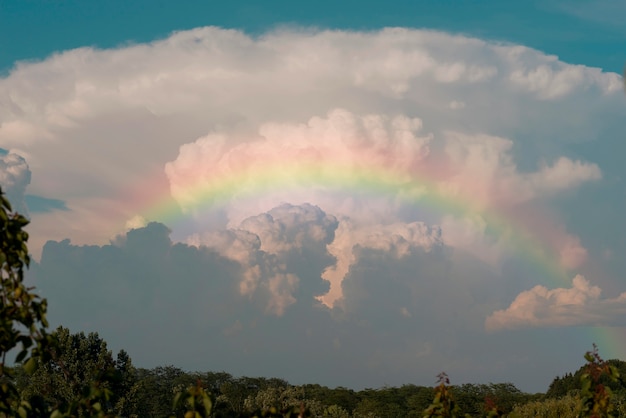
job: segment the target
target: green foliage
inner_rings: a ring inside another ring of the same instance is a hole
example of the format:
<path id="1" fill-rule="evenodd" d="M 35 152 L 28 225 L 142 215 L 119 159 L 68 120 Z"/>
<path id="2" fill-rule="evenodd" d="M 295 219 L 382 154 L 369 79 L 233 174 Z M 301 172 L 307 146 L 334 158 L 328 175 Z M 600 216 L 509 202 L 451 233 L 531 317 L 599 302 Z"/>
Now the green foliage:
<path id="1" fill-rule="evenodd" d="M 510 413 L 517 404 L 522 404 L 534 399 L 534 395 L 526 394 L 510 383 L 466 384 L 458 386 L 453 386 L 451 389 L 453 393 L 460 410 L 464 411 L 468 415 L 473 417 L 492 416 L 503 416 Z"/>
<path id="2" fill-rule="evenodd" d="M 56 343 L 51 349 L 51 356 L 45 361 L 37 358 L 37 368 L 32 374 L 22 373 L 17 380 L 22 398 L 27 400 L 39 414 L 55 411 L 66 416 L 85 416 L 94 412 L 100 416 L 129 415 L 134 412 L 132 407 L 136 390 L 135 371 L 129 356 L 123 351 L 118 354 L 117 361 L 113 359 L 112 354 L 107 348 L 106 342 L 99 337 L 97 333 L 90 333 L 87 337 L 84 333 L 72 334 L 67 328 L 59 327 L 52 335 Z"/>
<path id="3" fill-rule="evenodd" d="M 172 410 L 172 400 L 175 395 L 180 392 L 195 385 L 199 376 L 186 373 L 181 369 L 171 366 L 159 367 L 150 370 L 144 369 L 137 370 L 136 378 L 138 387 L 136 400 L 137 406 L 135 413 L 139 416 L 148 418 L 152 417 L 157 418 L 167 417 L 173 414 L 182 417 L 186 411 L 184 405 L 179 403 L 176 409 Z"/>
<path id="4" fill-rule="evenodd" d="M 539 401 L 532 401 L 515 407 L 510 416 L 517 418 L 534 418 L 538 417 L 547 418 L 578 418 L 581 413 L 580 399 L 574 396 L 566 395 L 559 399 L 553 398 L 549 398 Z"/>
<path id="5" fill-rule="evenodd" d="M 10 350 L 18 350 L 15 362 L 23 364 L 25 369 L 29 371 L 34 370 L 36 358 L 46 355 L 48 346 L 52 343 L 45 330 L 48 324 L 46 318 L 47 302 L 33 293 L 31 288 L 26 287 L 23 282 L 25 269 L 30 263 L 27 245 L 28 235 L 23 229 L 29 222 L 24 216 L 13 213 L 9 202 L 0 189 L 0 351 L 0 414 L 11 415 L 15 412 L 25 417 L 30 406 L 26 403 L 20 403 L 18 393 L 14 384 L 12 370 L 7 365 L 7 356 Z"/>
<path id="6" fill-rule="evenodd" d="M 324 407 L 318 399 L 307 398 L 305 389 L 300 386 L 271 386 L 264 389 L 259 390 L 253 395 L 249 395 L 244 402 L 244 409 L 247 411 L 261 411 L 268 410 L 272 408 L 279 410 L 299 409 L 301 405 L 305 404 L 309 412 L 316 416 L 322 415 Z"/>
<path id="7" fill-rule="evenodd" d="M 350 414 L 344 409 L 340 406 L 333 404 L 324 409 L 324 411 L 322 417 L 325 418 L 350 418 Z"/>
<path id="8" fill-rule="evenodd" d="M 199 379 L 195 386 L 191 386 L 184 392 L 180 392 L 175 396 L 173 404 L 173 409 L 176 410 L 182 407 L 187 410 L 186 411 L 183 418 L 203 418 L 211 416 L 212 406 L 212 402 L 209 396 L 204 389 Z M 172 417 L 176 417 L 176 415 L 172 415 Z"/>
<path id="9" fill-rule="evenodd" d="M 613 381 L 617 381 L 619 377 L 619 373 L 616 367 L 603 360 L 599 355 L 597 348 L 594 343 L 593 350 L 584 354 L 587 361 L 586 371 L 581 378 L 582 389 L 581 387 L 581 416 L 596 418 L 613 417 L 615 406 L 611 401 L 612 393 L 611 389 L 600 381 L 603 376 L 607 376 Z"/>
<path id="10" fill-rule="evenodd" d="M 460 416 L 459 408 L 455 401 L 449 388 L 450 381 L 449 380 L 448 375 L 442 372 L 438 376 L 439 385 L 435 389 L 435 396 L 431 404 L 424 412 L 423 417 L 445 417 L 454 418 Z"/>
<path id="11" fill-rule="evenodd" d="M 576 374 L 568 373 L 561 377 L 556 377 L 551 383 L 545 395 L 549 398 L 560 398 L 572 393 L 580 392 L 580 378 L 575 375 Z"/>
<path id="12" fill-rule="evenodd" d="M 353 390 L 343 387 L 338 387 L 333 389 L 317 384 L 307 384 L 300 387 L 305 391 L 307 399 L 316 399 L 322 401 L 327 405 L 336 405 L 351 413 L 355 410 L 362 396 Z"/>
<path id="13" fill-rule="evenodd" d="M 423 411 L 428 408 L 431 402 L 435 395 L 435 389 L 430 387 L 416 387 L 414 391 L 407 397 L 407 417 L 423 417 Z"/>
<path id="14" fill-rule="evenodd" d="M 122 349 L 117 355 L 115 362 L 116 378 L 112 383 L 112 391 L 114 396 L 113 401 L 114 402 L 113 409 L 119 416 L 127 417 L 136 416 L 139 406 L 139 383 L 137 379 L 137 372 L 132 363 L 130 356 Z"/>
<path id="15" fill-rule="evenodd" d="M 585 364 L 574 373 L 567 373 L 561 377 L 557 377 L 552 381 L 546 394 L 547 398 L 559 398 L 569 394 L 574 395 L 579 395 L 582 388 L 582 377 L 587 371 L 587 364 Z M 607 375 L 600 375 L 599 382 L 610 388 L 613 394 L 617 394 L 626 395 L 626 382 L 621 378 L 614 380 Z M 605 361 L 607 364 L 616 368 L 620 376 L 626 376 L 626 362 L 615 359 Z"/>

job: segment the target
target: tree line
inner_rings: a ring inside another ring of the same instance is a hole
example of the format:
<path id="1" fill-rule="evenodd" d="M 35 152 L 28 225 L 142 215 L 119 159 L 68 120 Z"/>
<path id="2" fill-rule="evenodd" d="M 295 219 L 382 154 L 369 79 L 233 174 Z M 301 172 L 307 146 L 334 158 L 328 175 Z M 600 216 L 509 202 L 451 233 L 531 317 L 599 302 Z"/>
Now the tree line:
<path id="1" fill-rule="evenodd" d="M 235 377 L 225 372 L 189 372 L 170 365 L 148 369 L 135 367 L 129 355 L 123 349 L 114 355 L 97 333 L 72 333 L 64 327 L 59 327 L 51 335 L 55 339 L 60 356 L 46 360 L 38 359 L 33 371 L 29 372 L 21 365 L 12 369 L 13 381 L 21 399 L 32 407 L 28 416 L 47 416 L 48 411 L 63 410 L 69 405 L 77 405 L 93 388 L 94 382 L 99 382 L 101 391 L 106 388 L 108 395 L 102 406 L 103 413 L 110 416 L 155 418 L 173 416 L 184 417 L 188 407 L 183 404 L 173 405 L 173 396 L 199 384 L 212 403 L 209 416 L 219 418 L 262 416 L 273 409 L 279 417 L 282 411 L 299 411 L 303 405 L 306 416 L 328 418 L 345 418 L 368 417 L 390 418 L 436 416 L 459 416 L 472 417 L 495 416 L 528 417 L 583 417 L 581 399 L 584 389 L 584 375 L 589 373 L 589 364 L 583 366 L 573 373 L 567 373 L 554 379 L 545 393 L 526 394 L 511 383 L 469 384 L 451 385 L 446 380 L 434 387 L 407 384 L 399 387 L 370 388 L 358 391 L 343 387 L 330 388 L 317 384 L 292 385 L 284 379 L 260 377 Z M 607 374 L 600 374 L 598 382 L 613 393 L 611 402 L 615 416 L 626 415 L 626 383 L 621 378 L 613 379 Z M 626 376 L 626 361 L 610 360 L 601 364 L 614 368 L 620 376 Z M 439 394 L 439 411 L 436 399 Z"/>
<path id="2" fill-rule="evenodd" d="M 407 385 L 357 391 L 343 387 L 331 388 L 317 384 L 293 385 L 282 379 L 258 377 L 235 377 L 225 372 L 187 372 L 173 366 L 156 367 L 152 369 L 136 368 L 128 354 L 122 350 L 115 357 L 97 333 L 72 333 L 66 328 L 58 327 L 53 334 L 61 357 L 44 361 L 38 359 L 34 371 L 29 373 L 18 365 L 13 372 L 15 384 L 21 398 L 29 403 L 33 410 L 44 411 L 62 409 L 69 405 L 80 403 L 80 399 L 91 390 L 93 382 L 99 382 L 109 393 L 101 408 L 108 414 L 129 417 L 154 417 L 183 416 L 186 411 L 184 405 L 173 408 L 173 395 L 199 383 L 211 400 L 211 417 L 231 417 L 252 416 L 274 408 L 278 411 L 297 409 L 303 404 L 309 416 L 338 418 L 361 417 L 397 418 L 402 417 L 421 417 L 435 396 L 435 388 L 415 385 Z M 464 384 L 452 388 L 459 407 L 473 416 L 482 416 L 485 411 L 485 399 L 496 401 L 504 413 L 510 413 L 516 405 L 539 399 L 539 395 L 525 394 L 510 383 L 496 384 Z"/>

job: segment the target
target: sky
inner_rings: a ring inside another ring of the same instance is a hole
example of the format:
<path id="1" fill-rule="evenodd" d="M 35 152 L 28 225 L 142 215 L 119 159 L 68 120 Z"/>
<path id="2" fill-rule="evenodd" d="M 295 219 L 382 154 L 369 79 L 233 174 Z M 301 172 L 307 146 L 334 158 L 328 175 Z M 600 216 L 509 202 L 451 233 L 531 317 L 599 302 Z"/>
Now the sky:
<path id="1" fill-rule="evenodd" d="M 0 184 L 17 210 L 29 217 L 29 245 L 34 261 L 26 277 L 48 299 L 50 324 L 100 334 L 114 350 L 125 349 L 140 368 L 171 364 L 192 371 L 224 370 L 235 375 L 279 377 L 293 382 L 364 388 L 406 384 L 432 385 L 442 370 L 456 383 L 510 382 L 528 392 L 544 392 L 554 377 L 577 369 L 595 342 L 604 358 L 626 358 L 626 223 L 626 172 L 623 166 L 626 99 L 621 75 L 626 61 L 626 1 L 469 2 L 274 2 L 264 8 L 255 2 L 87 1 L 41 1 L 0 2 Z"/>

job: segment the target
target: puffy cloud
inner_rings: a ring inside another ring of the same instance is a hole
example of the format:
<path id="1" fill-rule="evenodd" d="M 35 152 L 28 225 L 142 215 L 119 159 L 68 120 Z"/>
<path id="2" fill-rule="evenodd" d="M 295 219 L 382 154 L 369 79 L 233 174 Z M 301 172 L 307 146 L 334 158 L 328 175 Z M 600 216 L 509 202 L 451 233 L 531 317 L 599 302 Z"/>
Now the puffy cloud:
<path id="1" fill-rule="evenodd" d="M 561 157 L 552 165 L 544 165 L 536 171 L 524 172 L 519 170 L 512 154 L 513 140 L 483 134 L 471 135 L 447 131 L 441 140 L 430 134 L 418 135 L 423 126 L 420 119 L 403 116 L 370 115 L 358 116 L 343 109 L 334 109 L 326 118 L 314 117 L 305 124 L 270 123 L 260 126 L 260 137 L 229 147 L 236 140 L 221 134 L 211 134 L 181 147 L 177 159 L 165 165 L 173 196 L 192 216 L 205 209 L 206 201 L 221 203 L 232 225 L 237 225 L 242 219 L 267 210 L 284 201 L 295 203 L 311 202 L 335 214 L 367 224 L 388 225 L 399 221 L 396 215 L 399 209 L 420 200 L 438 199 L 461 203 L 469 213 L 468 218 L 484 223 L 473 234 L 444 212 L 441 221 L 446 223 L 447 244 L 471 251 L 480 258 L 496 263 L 505 252 L 506 242 L 486 235 L 488 219 L 482 218 L 480 212 L 494 209 L 512 218 L 521 216 L 511 209 L 538 198 L 553 197 L 556 192 L 574 188 L 584 182 L 601 179 L 601 172 L 597 165 Z M 541 237 L 567 268 L 578 267 L 585 259 L 587 254 L 579 239 L 563 231 L 560 225 L 539 225 L 535 217 L 525 217 L 524 228 Z M 333 296 L 328 301 L 339 298 L 339 283 L 350 264 L 345 257 L 332 269 L 340 269 L 329 274 Z M 385 192 L 375 197 L 367 196 L 367 202 L 379 201 L 378 206 L 370 207 L 355 198 L 369 187 L 385 188 Z M 351 251 L 351 245 L 344 250 L 335 249 L 334 255 Z M 500 241 L 496 246 L 479 242 Z M 268 188 L 267 183 L 277 183 L 281 186 Z M 270 240 L 276 245 L 285 237 Z M 377 181 L 381 185 L 369 186 Z"/>
<path id="2" fill-rule="evenodd" d="M 590 69 L 582 65 L 578 66 L 565 65 L 561 63 L 556 64 L 552 63 L 545 63 L 537 66 L 531 69 L 523 69 L 512 72 L 509 79 L 514 83 L 536 94 L 540 99 L 554 99 L 569 94 L 573 89 L 582 87 L 597 86 L 607 93 L 621 89 L 619 77 L 605 78 L 600 69 Z"/>
<path id="3" fill-rule="evenodd" d="M 477 258 L 492 265 L 498 265 L 507 251 L 507 242 L 504 238 L 490 236 L 487 231 L 487 222 L 479 215 L 460 218 L 449 216 L 444 216 L 441 223 L 442 239 L 443 243 L 449 246 L 460 249 L 471 254 Z"/>
<path id="4" fill-rule="evenodd" d="M 493 312 L 485 321 L 485 328 L 489 331 L 495 331 L 528 327 L 597 326 L 606 326 L 624 323 L 623 318 L 626 311 L 626 292 L 614 298 L 601 298 L 601 288 L 591 285 L 586 278 L 578 274 L 572 281 L 572 287 L 549 289 L 541 284 L 519 294 L 507 309 Z"/>
<path id="5" fill-rule="evenodd" d="M 411 256 L 417 250 L 429 253 L 433 248 L 442 246 L 441 231 L 438 226 L 428 226 L 422 222 L 364 225 L 346 218 L 339 221 L 333 216 L 326 213 L 318 207 L 308 204 L 297 205 L 283 204 L 265 213 L 247 218 L 235 227 L 224 230 L 195 233 L 186 240 L 188 244 L 212 249 L 222 256 L 238 263 L 242 269 L 238 292 L 252 300 L 261 301 L 268 313 L 281 316 L 287 307 L 295 303 L 300 285 L 307 287 L 306 297 L 313 295 L 320 301 L 330 307 L 343 298 L 342 283 L 352 266 L 359 262 L 360 254 L 369 250 L 379 251 L 397 260 Z"/>
<path id="6" fill-rule="evenodd" d="M 588 252 L 586 248 L 581 243 L 578 237 L 568 234 L 563 234 L 563 236 L 558 238 L 558 253 L 560 264 L 568 269 L 574 269 L 579 267 L 587 260 Z"/>
<path id="7" fill-rule="evenodd" d="M 140 215 L 136 215 L 128 220 L 127 219 L 126 225 L 126 229 L 135 229 L 145 227 L 147 224 L 146 220 L 141 216 Z"/>
<path id="8" fill-rule="evenodd" d="M 25 192 L 27 187 L 31 180 L 31 172 L 25 159 L 17 154 L 0 149 L 0 186 L 11 202 L 13 210 L 27 216 L 28 212 L 25 201 Z"/>
<path id="9" fill-rule="evenodd" d="M 327 294 L 320 296 L 320 300 L 324 303 L 331 306 L 343 298 L 342 283 L 353 265 L 358 261 L 360 251 L 364 249 L 379 250 L 396 259 L 400 259 L 409 256 L 416 249 L 421 249 L 428 252 L 434 247 L 442 245 L 441 238 L 441 232 L 438 227 L 430 227 L 421 222 L 405 223 L 397 223 L 385 225 L 366 225 L 356 224 L 347 219 L 343 219 L 339 224 L 333 241 L 328 246 L 328 250 L 335 258 L 337 262 L 323 270 L 322 277 L 330 283 L 330 288 Z"/>
<path id="10" fill-rule="evenodd" d="M 566 157 L 560 157 L 551 165 L 543 164 L 538 171 L 524 173 L 519 170 L 511 153 L 514 142 L 509 139 L 485 135 L 468 135 L 456 132 L 448 132 L 445 151 L 449 161 L 451 174 L 450 179 L 443 182 L 442 187 L 445 191 L 452 193 L 465 193 L 482 206 L 487 207 L 496 206 L 508 206 L 521 203 L 543 195 L 551 195 L 552 193 L 577 187 L 582 183 L 602 179 L 601 169 L 595 164 L 572 160 Z"/>
<path id="11" fill-rule="evenodd" d="M 217 156 L 256 136 L 257 126 L 261 126 L 261 137 L 275 136 L 273 126 L 300 123 L 337 107 L 349 110 L 357 121 L 314 121 L 292 131 L 298 138 L 331 129 L 375 135 L 369 138 L 371 147 L 394 146 L 398 163 L 405 166 L 414 155 L 407 147 L 423 148 L 426 134 L 412 140 L 400 132 L 415 133 L 414 123 L 424 123 L 426 132 L 480 132 L 512 138 L 525 135 L 519 150 L 534 152 L 548 135 L 555 142 L 590 140 L 605 128 L 597 116 L 607 114 L 619 96 L 620 76 L 585 67 L 569 65 L 535 50 L 435 32 L 396 28 L 372 32 L 326 31 L 277 31 L 253 38 L 238 31 L 210 27 L 175 33 L 163 40 L 108 50 L 84 48 L 59 53 L 41 62 L 20 64 L 6 77 L 0 80 L 0 147 L 20 150 L 33 169 L 32 194 L 48 196 L 52 190 L 73 210 L 57 216 L 71 218 L 71 212 L 97 198 L 111 199 L 124 208 L 121 220 L 97 212 L 83 225 L 100 241 L 107 239 L 106 231 L 123 229 L 125 221 L 136 214 L 137 203 L 127 197 L 140 194 L 146 177 L 161 179 L 151 187 L 149 192 L 164 195 L 162 165 L 173 160 L 177 149 L 211 132 L 229 139 Z M 391 115 L 390 120 L 358 120 L 366 115 Z M 387 127 L 397 114 L 409 116 L 392 129 Z M 535 93 L 548 95 L 553 100 L 537 101 Z M 545 72 L 547 82 L 532 81 Z M 184 188 L 189 185 L 181 178 L 174 182 Z M 248 158 L 257 149 L 248 144 Z M 182 176 L 182 156 L 176 171 Z M 292 144 L 287 156 L 299 151 Z M 578 100 L 563 100 L 575 94 Z M 207 160 L 208 148 L 200 156 Z M 556 153 L 547 160 L 562 157 Z M 490 109 L 497 109 L 497 119 Z"/>
<path id="12" fill-rule="evenodd" d="M 259 127 L 259 138 L 234 146 L 226 146 L 237 141 L 220 134 L 213 134 L 200 138 L 192 143 L 181 146 L 178 157 L 166 165 L 165 170 L 170 182 L 172 194 L 184 208 L 192 207 L 204 198 L 204 194 L 217 195 L 223 200 L 233 199 L 251 189 L 255 193 L 259 181 L 281 182 L 286 186 L 333 188 L 335 179 L 342 187 L 340 176 L 345 176 L 352 172 L 366 172 L 372 169 L 384 169 L 399 176 L 395 181 L 410 180 L 410 172 L 416 164 L 428 154 L 428 144 L 433 136 L 428 134 L 420 134 L 422 123 L 421 119 L 402 116 L 388 117 L 384 115 L 373 115 L 358 116 L 341 108 L 330 111 L 327 118 L 313 117 L 304 125 L 269 123 Z M 293 178 L 293 174 L 301 176 L 300 170 L 305 170 L 303 178 Z M 269 174 L 272 178 L 262 179 Z M 288 187 L 290 195 L 294 191 Z"/>
<path id="13" fill-rule="evenodd" d="M 308 248 L 317 247 L 323 247 L 334 240 L 334 231 L 337 226 L 337 220 L 332 216 L 325 213 L 318 207 L 307 204 L 296 206 L 284 204 L 271 210 L 266 214 L 245 219 L 240 225 L 241 229 L 254 233 L 258 236 L 261 242 L 261 250 L 273 254 L 290 251 L 296 251 L 301 252 Z"/>
<path id="14" fill-rule="evenodd" d="M 324 286 L 319 275 L 315 276 L 315 266 L 320 271 L 332 260 L 325 247 L 333 240 L 337 222 L 333 216 L 329 216 L 317 207 L 307 204 L 297 206 L 284 204 L 265 213 L 246 219 L 235 229 L 197 233 L 188 238 L 188 243 L 213 249 L 223 256 L 239 263 L 243 271 L 241 277 L 239 288 L 241 294 L 255 300 L 261 300 L 267 312 L 281 316 L 286 308 L 296 302 L 296 298 L 301 283 L 310 297 L 323 292 Z M 306 278 L 306 283 L 301 282 L 301 277 Z"/>
<path id="15" fill-rule="evenodd" d="M 544 165 L 538 173 L 534 173 L 531 177 L 531 181 L 537 189 L 548 192 L 572 188 L 586 181 L 601 179 L 602 173 L 597 165 L 578 161 L 573 161 L 565 157 L 561 157 L 551 166 Z"/>

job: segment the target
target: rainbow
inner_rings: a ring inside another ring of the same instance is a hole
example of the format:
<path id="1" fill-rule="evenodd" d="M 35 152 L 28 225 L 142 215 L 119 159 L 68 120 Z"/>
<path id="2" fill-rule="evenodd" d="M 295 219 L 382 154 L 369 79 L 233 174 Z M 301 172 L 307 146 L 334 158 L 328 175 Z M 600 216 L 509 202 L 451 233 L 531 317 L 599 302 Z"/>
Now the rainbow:
<path id="1" fill-rule="evenodd" d="M 306 160 L 288 162 L 272 160 L 224 173 L 220 172 L 191 176 L 194 180 L 178 191 L 187 205 L 195 210 L 209 210 L 217 208 L 235 198 L 240 200 L 253 199 L 278 191 L 286 192 L 304 189 L 366 193 L 375 196 L 384 196 L 411 204 L 420 205 L 438 213 L 460 216 L 479 215 L 486 221 L 489 235 L 507 238 L 516 251 L 524 253 L 526 259 L 538 265 L 555 280 L 554 285 L 562 285 L 570 279 L 567 269 L 558 263 L 558 249 L 551 245 L 555 240 L 549 237 L 551 232 L 542 224 L 542 230 L 537 230 L 519 216 L 514 217 L 508 212 L 488 207 L 487 203 L 460 191 L 442 190 L 440 179 L 425 171 L 413 170 L 409 173 L 405 170 L 395 169 L 382 165 L 347 165 L 343 162 Z M 160 193 L 148 203 L 142 202 L 140 212 L 145 219 L 156 220 L 169 225 L 176 223 L 184 213 L 168 191 Z"/>
<path id="2" fill-rule="evenodd" d="M 561 264 L 553 235 L 559 232 L 551 228 L 549 220 L 536 226 L 505 208 L 487 207 L 484 202 L 467 194 L 441 189 L 440 177 L 427 171 L 413 170 L 397 170 L 383 165 L 367 166 L 346 165 L 343 161 L 321 163 L 304 159 L 296 161 L 269 161 L 246 166 L 226 173 L 217 171 L 211 176 L 199 176 L 177 192 L 193 211 L 210 211 L 228 203 L 233 199 L 253 199 L 278 191 L 287 192 L 291 190 L 314 189 L 318 191 L 362 193 L 396 199 L 407 204 L 424 206 L 439 213 L 460 216 L 479 216 L 486 221 L 489 235 L 506 238 L 513 250 L 540 271 L 550 287 L 569 286 L 573 273 Z M 186 213 L 168 190 L 137 203 L 137 210 L 145 219 L 158 221 L 172 227 Z M 623 346 L 626 337 L 615 328 L 595 327 L 592 332 L 592 340 L 585 334 L 584 344 L 597 343 L 603 356 L 607 358 L 619 356 L 617 348 Z"/>
<path id="3" fill-rule="evenodd" d="M 405 170 L 396 170 L 381 166 L 359 167 L 328 163 L 321 165 L 316 162 L 299 161 L 263 164 L 231 172 L 226 175 L 219 173 L 212 178 L 203 178 L 188 185 L 179 193 L 192 211 L 208 211 L 224 205 L 234 198 L 241 199 L 254 199 L 276 191 L 287 192 L 291 190 L 312 189 L 326 191 L 342 191 L 366 193 L 377 196 L 385 196 L 413 205 L 422 205 L 437 212 L 459 216 L 474 215 L 480 216 L 487 222 L 488 234 L 506 238 L 516 251 L 523 253 L 525 258 L 537 265 L 553 279 L 555 285 L 562 285 L 570 280 L 569 272 L 558 261 L 557 248 L 551 245 L 550 231 L 543 227 L 541 231 L 535 229 L 523 220 L 510 216 L 508 212 L 486 207 L 484 202 L 462 193 L 442 189 L 439 182 L 425 173 L 414 170 L 408 175 Z M 163 193 L 148 203 L 142 202 L 140 212 L 145 219 L 160 221 L 168 225 L 174 223 L 183 215 L 180 205 L 167 193 Z"/>

